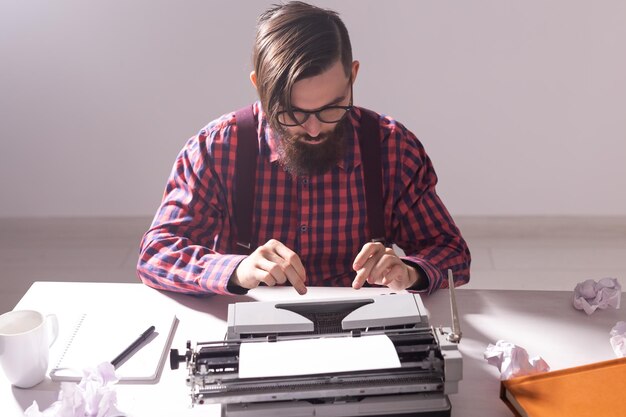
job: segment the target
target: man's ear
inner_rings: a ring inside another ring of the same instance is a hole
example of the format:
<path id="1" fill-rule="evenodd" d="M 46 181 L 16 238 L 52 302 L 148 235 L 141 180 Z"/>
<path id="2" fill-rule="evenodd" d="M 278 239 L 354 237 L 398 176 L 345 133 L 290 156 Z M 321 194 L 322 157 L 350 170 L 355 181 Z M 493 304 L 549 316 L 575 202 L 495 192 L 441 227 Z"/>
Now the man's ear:
<path id="1" fill-rule="evenodd" d="M 352 63 L 351 79 L 353 84 L 355 82 L 360 65 L 359 61 L 358 60 L 354 60 Z"/>
<path id="2" fill-rule="evenodd" d="M 255 71 L 252 71 L 250 74 L 250 80 L 254 87 L 257 88 L 257 79 Z"/>

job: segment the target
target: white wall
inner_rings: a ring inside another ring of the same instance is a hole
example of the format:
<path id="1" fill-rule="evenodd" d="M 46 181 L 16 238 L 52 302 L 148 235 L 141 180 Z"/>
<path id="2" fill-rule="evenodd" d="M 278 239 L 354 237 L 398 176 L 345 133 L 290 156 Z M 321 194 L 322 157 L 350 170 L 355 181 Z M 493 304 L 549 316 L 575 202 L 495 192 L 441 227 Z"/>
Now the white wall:
<path id="1" fill-rule="evenodd" d="M 454 215 L 626 215 L 626 4 L 623 0 L 429 1 L 312 1 L 339 11 L 350 30 L 355 56 L 363 64 L 355 88 L 355 103 L 395 116 L 417 134 L 432 157 L 440 178 L 439 192 Z M 0 0 L 0 190 L 0 216 L 87 216 L 152 215 L 158 204 L 174 158 L 185 140 L 211 119 L 254 100 L 255 92 L 247 80 L 256 16 L 275 1 L 230 1 L 100 0 L 88 1 Z"/>

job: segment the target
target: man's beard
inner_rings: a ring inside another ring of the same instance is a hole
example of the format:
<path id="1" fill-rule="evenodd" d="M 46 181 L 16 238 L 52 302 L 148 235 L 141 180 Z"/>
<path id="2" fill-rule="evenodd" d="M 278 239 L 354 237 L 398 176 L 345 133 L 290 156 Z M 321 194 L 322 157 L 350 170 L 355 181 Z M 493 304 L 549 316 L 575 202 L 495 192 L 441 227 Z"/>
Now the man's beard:
<path id="1" fill-rule="evenodd" d="M 296 176 L 306 176 L 325 173 L 344 157 L 345 149 L 345 143 L 343 122 L 339 122 L 333 131 L 321 134 L 314 138 L 307 134 L 289 135 L 286 131 L 281 132 L 277 150 L 279 155 L 280 161 L 287 171 Z M 318 144 L 309 144 L 305 142 L 312 139 L 323 139 L 323 142 Z"/>

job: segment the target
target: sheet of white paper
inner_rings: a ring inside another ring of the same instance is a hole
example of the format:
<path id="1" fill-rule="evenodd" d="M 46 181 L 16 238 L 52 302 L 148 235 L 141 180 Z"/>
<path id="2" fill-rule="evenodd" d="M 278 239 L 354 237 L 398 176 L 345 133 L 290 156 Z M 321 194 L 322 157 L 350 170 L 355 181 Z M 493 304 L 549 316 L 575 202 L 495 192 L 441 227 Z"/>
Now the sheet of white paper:
<path id="1" fill-rule="evenodd" d="M 400 368 L 399 358 L 392 342 L 386 335 L 372 335 L 374 336 L 350 337 L 315 338 L 307 339 L 271 342 L 243 343 L 240 348 L 239 365 L 239 377 L 243 378 L 321 374 L 336 372 L 345 372 L 371 369 Z"/>

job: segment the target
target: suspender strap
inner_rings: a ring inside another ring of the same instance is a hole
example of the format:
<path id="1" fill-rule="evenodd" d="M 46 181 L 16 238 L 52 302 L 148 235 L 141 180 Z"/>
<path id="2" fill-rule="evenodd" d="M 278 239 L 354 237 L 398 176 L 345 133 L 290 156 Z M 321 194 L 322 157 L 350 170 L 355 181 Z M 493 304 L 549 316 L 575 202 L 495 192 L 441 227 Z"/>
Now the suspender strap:
<path id="1" fill-rule="evenodd" d="M 235 173 L 234 206 L 234 212 L 236 228 L 233 241 L 235 250 L 240 254 L 250 254 L 254 248 L 251 247 L 253 210 L 254 202 L 258 148 L 258 138 L 252 106 L 247 106 L 235 112 L 237 128 L 237 143 Z"/>
<path id="2" fill-rule="evenodd" d="M 252 107 L 249 106 L 236 111 L 237 135 L 237 142 L 234 199 L 234 209 L 236 229 L 233 241 L 233 246 L 239 254 L 250 254 L 255 248 L 251 248 L 253 210 L 256 178 L 256 172 L 258 149 L 258 139 Z M 385 242 L 385 235 L 383 211 L 382 182 L 382 172 L 380 152 L 380 129 L 377 115 L 367 110 L 362 110 L 361 125 L 359 133 L 359 145 L 361 150 L 366 199 L 367 218 L 372 241 Z"/>
<path id="3" fill-rule="evenodd" d="M 382 185 L 382 173 L 380 149 L 380 130 L 378 118 L 376 114 L 362 108 L 361 125 L 359 135 L 359 142 L 362 158 L 362 166 L 365 186 L 366 198 L 367 218 L 370 231 L 371 240 L 386 243 L 384 223 Z"/>

